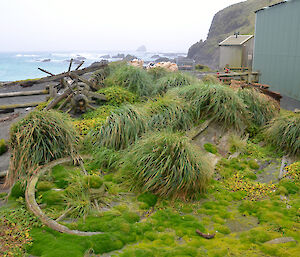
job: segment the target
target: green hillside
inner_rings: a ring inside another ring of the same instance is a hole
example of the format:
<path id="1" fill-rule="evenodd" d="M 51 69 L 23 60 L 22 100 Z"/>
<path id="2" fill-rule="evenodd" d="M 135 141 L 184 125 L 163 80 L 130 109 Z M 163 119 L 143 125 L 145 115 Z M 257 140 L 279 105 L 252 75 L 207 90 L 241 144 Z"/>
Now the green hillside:
<path id="1" fill-rule="evenodd" d="M 281 0 L 249 0 L 236 4 L 232 5 L 220 11 L 214 16 L 208 35 L 207 39 L 204 41 L 201 40 L 190 47 L 188 53 L 188 57 L 196 60 L 197 62 L 208 65 L 212 67 L 217 67 L 218 63 L 219 54 L 218 53 L 218 43 L 222 41 L 227 37 L 235 32 L 240 32 L 240 34 L 253 34 L 255 26 L 255 15 L 254 11 L 266 6 L 281 2 Z"/>

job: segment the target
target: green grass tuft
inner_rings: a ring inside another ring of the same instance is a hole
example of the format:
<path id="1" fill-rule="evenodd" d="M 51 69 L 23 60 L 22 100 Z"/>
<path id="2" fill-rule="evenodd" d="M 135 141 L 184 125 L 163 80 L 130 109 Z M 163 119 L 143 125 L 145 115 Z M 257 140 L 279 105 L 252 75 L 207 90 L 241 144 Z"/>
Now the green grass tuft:
<path id="1" fill-rule="evenodd" d="M 157 93 L 165 93 L 169 89 L 177 87 L 181 87 L 189 85 L 197 81 L 197 79 L 186 73 L 178 72 L 171 72 L 173 73 L 169 73 L 165 76 L 161 78 L 157 81 Z"/>
<path id="2" fill-rule="evenodd" d="M 243 100 L 248 110 L 250 114 L 251 112 L 251 118 L 254 124 L 258 126 L 260 126 L 264 125 L 275 116 L 279 113 L 280 108 L 277 102 L 273 99 L 272 98 L 261 93 L 258 90 L 254 89 L 240 89 L 239 91 L 238 89 L 238 94 Z"/>
<path id="3" fill-rule="evenodd" d="M 129 91 L 122 87 L 116 86 L 113 86 L 109 87 L 103 88 L 97 91 L 97 93 L 105 95 L 107 99 L 109 104 L 115 106 L 119 106 L 124 103 L 127 103 L 132 104 L 138 100 L 138 99 L 137 95 Z"/>
<path id="4" fill-rule="evenodd" d="M 138 137 L 144 133 L 146 129 L 146 124 L 143 113 L 135 107 L 130 105 L 128 105 L 120 108 L 112 112 L 112 113 L 107 119 L 103 126 L 97 131 L 95 131 L 94 138 L 94 142 L 96 146 L 112 148 L 117 150 L 125 148 L 136 141 Z"/>
<path id="5" fill-rule="evenodd" d="M 140 68 L 127 65 L 121 65 L 120 67 L 116 68 L 116 69 L 106 80 L 106 85 L 111 86 L 116 86 L 123 87 L 136 94 L 139 96 L 149 96 L 153 94 L 154 92 L 154 87 L 151 76 L 144 70 Z"/>
<path id="6" fill-rule="evenodd" d="M 189 105 L 182 99 L 171 94 L 169 94 L 164 96 L 158 97 L 152 100 L 149 100 L 145 105 L 145 110 L 149 117 L 148 123 L 150 128 L 160 130 L 166 128 L 170 128 L 175 131 L 178 130 L 186 130 L 192 127 L 193 121 L 192 113 L 191 113 Z"/>
<path id="7" fill-rule="evenodd" d="M 177 89 L 177 93 L 182 96 L 191 103 L 194 113 L 196 119 L 206 118 L 210 118 L 214 121 L 218 122 L 225 127 L 232 127 L 239 131 L 244 129 L 247 123 L 247 118 L 249 114 L 244 103 L 241 98 L 237 95 L 235 91 L 229 87 L 217 84 L 206 85 L 198 84 L 194 84 L 196 85 L 191 85 L 178 90 Z"/>
<path id="8" fill-rule="evenodd" d="M 211 154 L 216 154 L 218 151 L 217 147 L 214 145 L 209 143 L 205 143 L 207 144 L 204 144 L 204 149 L 208 152 L 213 153 Z"/>
<path id="9" fill-rule="evenodd" d="M 20 178 L 26 178 L 30 176 L 38 165 L 44 164 L 59 158 L 70 156 L 75 160 L 77 157 L 77 149 L 78 135 L 68 115 L 53 111 L 33 111 L 24 118 L 11 127 L 10 136 L 10 141 L 12 153 L 11 163 L 8 176 L 8 184 L 12 183 Z"/>
<path id="10" fill-rule="evenodd" d="M 130 150 L 128 154 L 124 159 L 124 168 L 132 182 L 132 186 L 141 188 L 144 191 L 149 191 L 161 196 L 168 196 L 186 198 L 193 198 L 197 194 L 205 191 L 211 172 L 211 167 L 204 157 L 200 150 L 191 145 L 188 138 L 179 133 L 163 132 L 151 134 L 136 143 Z"/>
<path id="11" fill-rule="evenodd" d="M 300 114 L 283 114 L 275 118 L 267 125 L 264 133 L 267 141 L 283 151 L 288 154 L 295 155 L 300 155 Z"/>
<path id="12" fill-rule="evenodd" d="M 152 68 L 148 70 L 147 71 L 150 76 L 151 76 L 154 81 L 159 79 L 167 75 L 169 72 L 168 70 L 162 67 L 156 67 Z"/>
<path id="13" fill-rule="evenodd" d="M 149 192 L 145 192 L 138 196 L 138 201 L 146 203 L 149 207 L 153 207 L 157 203 L 158 197 L 155 195 Z"/>

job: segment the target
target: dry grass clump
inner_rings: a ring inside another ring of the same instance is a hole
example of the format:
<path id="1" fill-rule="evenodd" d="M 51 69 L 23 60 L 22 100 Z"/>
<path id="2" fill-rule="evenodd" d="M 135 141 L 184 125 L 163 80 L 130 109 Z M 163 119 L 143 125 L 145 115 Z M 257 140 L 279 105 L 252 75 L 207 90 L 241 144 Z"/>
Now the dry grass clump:
<path id="1" fill-rule="evenodd" d="M 242 100 L 233 89 L 219 84 L 204 85 L 198 84 L 194 85 L 190 85 L 178 90 L 177 89 L 177 93 L 182 96 L 191 103 L 194 113 L 196 119 L 205 118 L 210 118 L 214 121 L 218 122 L 224 125 L 224 127 L 232 127 L 238 130 L 243 130 L 243 129 L 247 123 L 247 118 L 249 115 L 245 105 Z"/>
<path id="2" fill-rule="evenodd" d="M 19 178 L 25 178 L 30 176 L 33 169 L 39 165 L 44 164 L 59 158 L 66 156 L 70 156 L 75 160 L 77 157 L 77 149 L 78 135 L 68 115 L 63 114 L 55 111 L 33 111 L 17 123 L 12 126 L 10 133 L 10 137 L 11 159 L 7 182 L 10 185 Z"/>
<path id="3" fill-rule="evenodd" d="M 150 128 L 158 129 L 158 130 L 166 128 L 170 128 L 173 130 L 184 130 L 188 129 L 192 126 L 193 122 L 192 115 L 189 105 L 183 99 L 171 94 L 163 96 L 148 101 L 145 106 L 146 112 L 150 116 L 148 123 Z"/>
<path id="4" fill-rule="evenodd" d="M 258 90 L 249 88 L 250 89 L 240 89 L 238 90 L 238 94 L 243 100 L 246 105 L 249 112 L 252 120 L 255 125 L 261 126 L 265 124 L 276 115 L 279 113 L 280 108 L 278 104 L 274 99 L 259 92 Z"/>
<path id="5" fill-rule="evenodd" d="M 136 139 L 144 133 L 146 129 L 146 124 L 143 112 L 135 107 L 131 105 L 127 105 L 114 110 L 111 114 L 106 120 L 106 121 L 99 130 L 94 132 L 94 144 L 101 147 L 102 146 L 115 149 L 117 150 L 125 148 L 136 141 Z"/>
<path id="6" fill-rule="evenodd" d="M 264 134 L 265 134 L 267 141 L 279 148 L 285 152 L 292 155 L 300 155 L 300 114 L 290 113 L 292 114 L 284 114 L 273 119 L 270 122 L 266 127 Z"/>
<path id="7" fill-rule="evenodd" d="M 208 183 L 210 175 L 212 170 L 208 162 L 201 152 L 192 145 L 188 138 L 179 133 L 164 132 L 153 133 L 137 142 L 131 149 L 124 159 L 124 169 L 131 181 L 133 188 L 139 188 L 143 191 L 149 191 L 161 196 L 187 199 L 192 198 L 198 193 L 204 192 Z"/>
<path id="8" fill-rule="evenodd" d="M 120 65 L 120 66 L 116 68 L 114 72 L 106 79 L 105 83 L 109 86 L 117 86 L 124 87 L 130 91 L 137 94 L 139 96 L 149 96 L 153 94 L 154 90 L 154 88 L 151 76 L 144 70 L 140 68 L 127 65 Z"/>

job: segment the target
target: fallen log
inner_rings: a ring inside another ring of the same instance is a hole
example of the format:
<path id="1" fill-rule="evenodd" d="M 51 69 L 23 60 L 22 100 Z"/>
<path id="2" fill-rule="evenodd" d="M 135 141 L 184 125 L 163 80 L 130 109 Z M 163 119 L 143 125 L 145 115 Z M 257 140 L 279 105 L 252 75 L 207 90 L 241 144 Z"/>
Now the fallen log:
<path id="1" fill-rule="evenodd" d="M 0 105 L 0 111 L 3 110 L 9 110 L 13 109 L 20 108 L 35 107 L 42 103 L 45 103 L 43 102 L 33 102 L 31 103 L 18 104 L 6 105 Z"/>
<path id="2" fill-rule="evenodd" d="M 24 96 L 39 95 L 48 94 L 49 92 L 50 91 L 46 89 L 44 90 L 27 91 L 17 92 L 1 93 L 0 95 L 0 99 L 1 98 L 13 97 Z"/>
<path id="3" fill-rule="evenodd" d="M 69 75 L 68 71 L 57 75 L 51 76 L 50 76 L 38 79 L 27 80 L 10 82 L 6 83 L 3 83 L 3 86 L 12 86 L 19 85 L 23 87 L 28 87 L 38 83 L 45 83 L 59 81 L 62 79 L 62 78 L 70 76 Z M 73 71 L 71 72 L 79 76 L 89 72 L 92 72 L 98 70 L 102 68 L 107 67 L 108 63 L 108 62 L 101 61 L 98 64 L 89 66 L 89 67 L 78 70 Z"/>

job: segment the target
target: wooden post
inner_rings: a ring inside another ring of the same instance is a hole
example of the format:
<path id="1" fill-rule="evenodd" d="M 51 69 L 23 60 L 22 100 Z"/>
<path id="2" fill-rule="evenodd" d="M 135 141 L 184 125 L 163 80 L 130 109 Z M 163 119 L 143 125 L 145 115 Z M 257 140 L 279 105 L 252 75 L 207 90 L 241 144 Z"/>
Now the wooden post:
<path id="1" fill-rule="evenodd" d="M 73 58 L 71 58 L 68 70 L 69 73 L 71 70 L 72 65 L 73 61 Z"/>
<path id="2" fill-rule="evenodd" d="M 78 70 L 84 63 L 84 61 L 82 61 L 76 68 L 75 70 Z"/>
<path id="3" fill-rule="evenodd" d="M 43 72 L 52 76 L 54 76 L 56 75 L 52 73 L 41 68 L 38 68 L 39 70 Z"/>
<path id="4" fill-rule="evenodd" d="M 57 94 L 57 90 L 52 83 L 50 86 L 49 84 L 49 97 L 51 98 L 55 98 Z"/>

